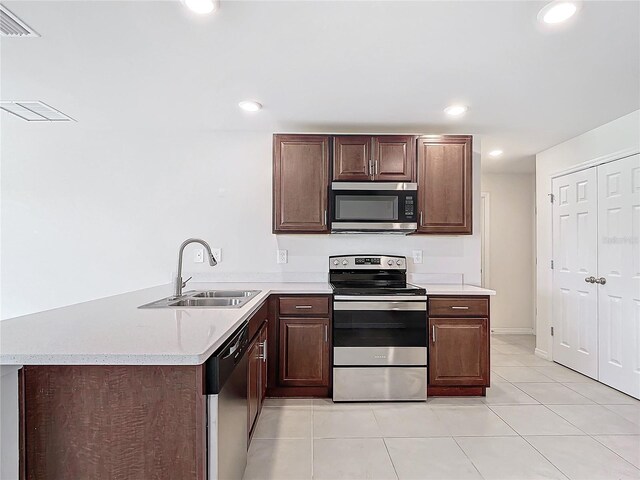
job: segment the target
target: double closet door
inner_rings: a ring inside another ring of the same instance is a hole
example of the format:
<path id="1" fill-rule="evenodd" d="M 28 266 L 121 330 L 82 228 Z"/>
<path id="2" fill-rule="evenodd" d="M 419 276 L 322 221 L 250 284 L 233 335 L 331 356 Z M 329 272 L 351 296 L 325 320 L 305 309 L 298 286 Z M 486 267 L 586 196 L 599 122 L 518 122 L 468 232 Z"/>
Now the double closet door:
<path id="1" fill-rule="evenodd" d="M 555 361 L 637 398 L 640 398 L 640 154 L 553 179 L 553 259 L 553 357 Z"/>

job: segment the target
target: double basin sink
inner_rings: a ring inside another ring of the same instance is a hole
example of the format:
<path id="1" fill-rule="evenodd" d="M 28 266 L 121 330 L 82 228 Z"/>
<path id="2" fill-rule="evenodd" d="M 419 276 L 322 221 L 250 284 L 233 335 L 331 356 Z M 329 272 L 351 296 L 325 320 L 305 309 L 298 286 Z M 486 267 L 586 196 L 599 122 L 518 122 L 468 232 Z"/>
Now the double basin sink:
<path id="1" fill-rule="evenodd" d="M 190 291 L 177 298 L 173 297 L 166 298 L 140 306 L 139 308 L 240 308 L 259 292 L 259 290 L 211 290 L 207 291 Z"/>

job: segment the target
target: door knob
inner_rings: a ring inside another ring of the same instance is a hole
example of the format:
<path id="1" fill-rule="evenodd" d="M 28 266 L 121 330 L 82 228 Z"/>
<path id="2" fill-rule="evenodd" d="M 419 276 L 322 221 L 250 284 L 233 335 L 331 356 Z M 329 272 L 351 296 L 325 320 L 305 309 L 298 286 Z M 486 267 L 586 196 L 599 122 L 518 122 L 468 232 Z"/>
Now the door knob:
<path id="1" fill-rule="evenodd" d="M 596 283 L 596 278 L 594 276 L 590 276 L 585 278 L 585 282 L 590 283 Z"/>
<path id="2" fill-rule="evenodd" d="M 606 283 L 606 278 L 602 277 L 595 279 L 595 283 L 597 283 L 601 285 L 605 285 Z"/>

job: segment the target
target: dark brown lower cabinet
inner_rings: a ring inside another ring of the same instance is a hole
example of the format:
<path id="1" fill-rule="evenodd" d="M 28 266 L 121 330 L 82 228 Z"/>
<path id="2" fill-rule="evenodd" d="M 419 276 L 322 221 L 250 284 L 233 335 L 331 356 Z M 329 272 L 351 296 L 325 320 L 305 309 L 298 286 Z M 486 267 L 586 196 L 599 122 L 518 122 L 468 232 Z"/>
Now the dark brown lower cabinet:
<path id="1" fill-rule="evenodd" d="M 430 342 L 430 385 L 453 386 L 488 386 L 488 352 L 486 346 L 488 342 L 487 318 L 432 318 L 429 322 L 431 335 Z"/>
<path id="2" fill-rule="evenodd" d="M 290 318 L 281 318 L 279 323 L 280 333 L 280 347 L 279 382 L 281 386 L 303 387 L 312 386 L 328 387 L 329 383 L 330 359 L 330 343 L 329 339 L 330 333 L 329 329 L 330 325 L 328 318 L 308 318 L 292 317 Z"/>
<path id="3" fill-rule="evenodd" d="M 485 395 L 486 389 L 490 384 L 489 343 L 489 297 L 483 296 L 450 296 L 442 297 L 430 296 L 429 301 L 429 365 L 428 394 L 433 396 L 442 395 Z"/>
<path id="4" fill-rule="evenodd" d="M 249 439 L 250 439 L 265 398 L 267 381 L 267 326 L 265 323 L 256 335 L 251 343 L 247 353 L 248 357 L 248 426 Z"/>
<path id="5" fill-rule="evenodd" d="M 20 457 L 21 478 L 37 480 L 118 479 L 134 479 L 173 478 L 203 480 L 207 478 L 206 433 L 206 397 L 203 393 L 203 366 L 25 366 L 20 371 Z"/>
<path id="6" fill-rule="evenodd" d="M 259 416 L 266 393 L 267 379 L 267 337 L 269 318 L 269 302 L 265 301 L 251 317 L 248 321 L 248 335 L 251 340 L 247 353 L 248 364 L 247 371 L 247 383 L 248 419 L 247 423 L 248 435 L 248 440 L 250 441 L 253 430 Z"/>
<path id="7" fill-rule="evenodd" d="M 261 364 L 260 352 L 261 348 L 259 337 L 254 339 L 249 348 L 247 353 L 248 359 L 248 370 L 247 393 L 248 415 L 248 420 L 247 424 L 248 428 L 249 438 L 257 418 L 260 405 L 260 386 Z"/>

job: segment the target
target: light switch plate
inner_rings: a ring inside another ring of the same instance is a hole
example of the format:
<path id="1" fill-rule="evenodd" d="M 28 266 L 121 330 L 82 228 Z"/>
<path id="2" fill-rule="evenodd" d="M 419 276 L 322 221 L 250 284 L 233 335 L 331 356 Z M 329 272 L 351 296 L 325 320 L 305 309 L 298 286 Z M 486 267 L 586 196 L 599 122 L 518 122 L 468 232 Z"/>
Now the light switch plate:
<path id="1" fill-rule="evenodd" d="M 277 263 L 280 264 L 284 264 L 288 263 L 288 251 L 286 250 L 277 250 Z"/>
<path id="2" fill-rule="evenodd" d="M 413 263 L 416 264 L 422 264 L 423 262 L 423 254 L 422 250 L 414 250 L 412 253 L 413 259 Z"/>
<path id="3" fill-rule="evenodd" d="M 193 259 L 194 263 L 203 263 L 204 261 L 204 250 L 203 248 L 199 248 L 195 250 L 194 251 L 194 257 Z"/>

